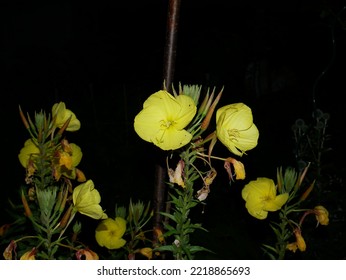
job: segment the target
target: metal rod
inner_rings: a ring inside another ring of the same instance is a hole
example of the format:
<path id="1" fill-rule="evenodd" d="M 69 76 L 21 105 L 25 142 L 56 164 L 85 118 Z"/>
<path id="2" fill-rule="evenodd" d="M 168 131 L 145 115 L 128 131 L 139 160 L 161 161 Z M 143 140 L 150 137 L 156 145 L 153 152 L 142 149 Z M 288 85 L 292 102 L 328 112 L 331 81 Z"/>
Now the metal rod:
<path id="1" fill-rule="evenodd" d="M 167 21 L 166 43 L 164 57 L 164 71 L 163 76 L 166 83 L 167 91 L 171 92 L 172 83 L 174 78 L 175 67 L 177 43 L 177 35 L 178 31 L 179 15 L 181 0 L 169 0 L 169 5 Z"/>
<path id="2" fill-rule="evenodd" d="M 164 57 L 163 74 L 163 79 L 164 79 L 167 91 L 171 92 L 172 88 L 172 84 L 174 77 L 175 67 L 176 53 L 177 37 L 179 17 L 179 12 L 180 8 L 181 0 L 169 0 L 168 8 L 166 38 Z M 162 230 L 163 226 L 162 221 L 162 216 L 160 212 L 164 211 L 165 207 L 166 199 L 166 189 L 165 180 L 167 172 L 165 165 L 165 161 L 163 157 L 162 163 L 156 165 L 155 170 L 155 176 L 154 197 L 153 201 L 154 213 L 154 227 Z M 157 242 L 157 237 L 154 233 L 154 243 Z M 164 254 L 160 256 L 164 259 Z"/>

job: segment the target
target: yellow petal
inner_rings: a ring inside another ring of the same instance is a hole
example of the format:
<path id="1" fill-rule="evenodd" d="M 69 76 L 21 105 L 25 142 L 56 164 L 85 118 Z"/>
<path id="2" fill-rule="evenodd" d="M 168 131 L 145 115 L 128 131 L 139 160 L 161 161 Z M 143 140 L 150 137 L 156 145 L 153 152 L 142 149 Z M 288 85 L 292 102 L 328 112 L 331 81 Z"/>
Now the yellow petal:
<path id="1" fill-rule="evenodd" d="M 21 164 L 24 168 L 27 168 L 28 166 L 29 159 L 34 156 L 39 154 L 39 149 L 34 143 L 32 140 L 33 139 L 29 139 L 25 141 L 24 146 L 20 151 L 18 158 Z"/>
<path id="2" fill-rule="evenodd" d="M 123 247 L 126 243 L 126 239 L 125 241 L 122 237 L 126 230 L 126 220 L 118 216 L 115 220 L 108 218 L 100 222 L 100 223 L 97 227 L 95 233 L 95 237 L 97 242 L 100 246 L 105 247 L 109 249 L 117 249 Z"/>
<path id="3" fill-rule="evenodd" d="M 249 128 L 253 123 L 253 118 L 251 109 L 246 105 L 242 103 L 233 103 L 235 104 L 230 104 L 222 107 L 217 110 L 216 115 L 216 120 L 217 124 L 222 123 L 226 125 L 230 125 L 240 130 L 245 130 Z"/>
<path id="4" fill-rule="evenodd" d="M 116 228 L 118 232 L 118 236 L 120 237 L 123 236 L 126 230 L 126 220 L 120 217 L 117 217 L 115 218 Z"/>
<path id="5" fill-rule="evenodd" d="M 256 125 L 253 124 L 251 127 L 246 130 L 242 131 L 239 131 L 239 136 L 237 139 L 236 143 L 235 143 L 238 150 L 243 151 L 247 151 L 252 149 L 256 147 L 258 143 L 259 133 L 258 129 L 257 129 Z"/>
<path id="6" fill-rule="evenodd" d="M 56 127 L 60 128 L 65 124 L 67 120 L 71 117 L 71 119 L 67 128 L 65 129 L 68 131 L 75 131 L 79 130 L 81 125 L 79 120 L 77 119 L 75 114 L 70 110 L 65 108 L 67 107 L 66 106 L 64 102 L 61 102 L 54 104 L 52 108 L 52 115 L 56 118 L 55 123 Z"/>
<path id="7" fill-rule="evenodd" d="M 188 132 L 186 130 L 182 130 L 168 129 L 160 136 L 152 141 L 155 145 L 159 147 L 163 150 L 175 150 L 180 148 L 184 146 L 190 142 L 192 138 L 192 135 Z"/>
<path id="8" fill-rule="evenodd" d="M 81 207 L 77 210 L 82 214 L 85 215 L 97 220 L 99 219 L 103 219 L 107 218 L 107 214 L 105 214 L 101 206 L 96 204 L 86 207 Z"/>
<path id="9" fill-rule="evenodd" d="M 267 195 L 271 192 L 269 191 L 274 189 L 275 192 L 275 184 L 273 180 L 268 178 L 262 177 L 260 177 L 255 180 L 250 181 L 248 184 L 246 184 L 242 191 L 242 196 L 244 200 L 247 200 L 249 193 L 251 193 L 259 197 L 267 196 Z"/>
<path id="10" fill-rule="evenodd" d="M 258 219 L 262 220 L 267 218 L 268 214 L 268 212 L 263 210 L 264 209 L 258 208 L 247 208 L 249 213 L 249 214 Z"/>
<path id="11" fill-rule="evenodd" d="M 152 138 L 153 139 L 161 137 L 157 135 L 161 134 L 159 133 L 163 134 L 163 132 L 161 128 L 161 121 L 166 116 L 159 117 L 157 112 L 155 110 L 151 110 L 147 109 L 148 110 L 143 110 L 136 115 L 134 122 L 134 128 L 139 137 L 148 142 L 152 142 Z"/>
<path id="12" fill-rule="evenodd" d="M 94 219 L 104 219 L 108 216 L 103 212 L 102 208 L 99 204 L 101 201 L 101 197 L 98 191 L 94 188 L 94 184 L 92 180 L 89 180 L 82 184 L 81 184 L 74 189 L 72 195 L 73 199 L 73 203 L 78 212 Z"/>
<path id="13" fill-rule="evenodd" d="M 285 194 L 281 194 L 275 197 L 275 199 L 267 202 L 265 205 L 264 209 L 267 211 L 276 211 L 280 209 L 281 209 L 282 206 L 287 202 L 289 195 L 288 193 L 283 193 Z"/>
<path id="14" fill-rule="evenodd" d="M 195 115 L 197 110 L 197 108 L 192 98 L 188 96 L 184 95 L 178 95 L 176 99 L 180 106 L 180 107 L 179 111 L 174 112 L 176 121 L 176 129 L 182 129 L 186 127 L 191 121 Z"/>
<path id="15" fill-rule="evenodd" d="M 83 154 L 80 147 L 77 145 L 73 143 L 70 143 L 70 145 L 72 149 L 72 166 L 74 167 L 78 166 L 81 161 Z"/>

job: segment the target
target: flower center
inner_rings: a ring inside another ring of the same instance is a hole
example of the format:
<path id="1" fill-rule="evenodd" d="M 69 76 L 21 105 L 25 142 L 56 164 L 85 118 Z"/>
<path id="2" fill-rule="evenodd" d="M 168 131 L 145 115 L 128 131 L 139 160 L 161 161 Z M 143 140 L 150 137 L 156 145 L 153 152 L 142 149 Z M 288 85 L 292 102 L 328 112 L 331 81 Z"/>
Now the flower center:
<path id="1" fill-rule="evenodd" d="M 229 141 L 233 141 L 237 140 L 237 139 L 240 135 L 240 134 L 238 129 L 228 129 L 227 131 L 229 139 L 231 140 Z"/>
<path id="2" fill-rule="evenodd" d="M 174 126 L 175 122 L 170 120 L 161 120 L 161 128 L 165 130 L 170 128 L 170 127 Z"/>
<path id="3" fill-rule="evenodd" d="M 264 204 L 269 202 L 273 200 L 272 199 L 269 195 L 265 195 L 267 196 L 264 196 L 261 198 L 263 203 L 264 203 Z"/>

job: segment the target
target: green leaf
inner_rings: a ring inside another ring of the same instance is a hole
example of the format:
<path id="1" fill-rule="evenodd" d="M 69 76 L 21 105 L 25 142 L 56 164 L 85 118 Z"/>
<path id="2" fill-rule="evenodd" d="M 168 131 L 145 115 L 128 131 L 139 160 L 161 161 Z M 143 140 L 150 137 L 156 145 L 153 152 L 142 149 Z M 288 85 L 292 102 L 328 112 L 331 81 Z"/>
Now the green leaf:
<path id="1" fill-rule="evenodd" d="M 179 232 L 175 229 L 171 229 L 173 230 L 170 230 L 164 233 L 163 235 L 164 237 L 168 237 L 173 235 L 177 235 L 178 233 Z"/>
<path id="2" fill-rule="evenodd" d="M 167 223 L 164 224 L 165 230 L 166 228 L 169 232 L 170 231 L 176 230 L 174 227 Z"/>
<path id="3" fill-rule="evenodd" d="M 160 212 L 160 214 L 164 216 L 169 218 L 177 223 L 176 217 L 173 215 L 169 213 L 164 212 Z"/>
<path id="4" fill-rule="evenodd" d="M 277 237 L 280 237 L 281 235 L 281 231 L 280 233 L 279 229 L 276 228 L 272 225 L 270 225 L 270 226 L 274 232 Z"/>
<path id="5" fill-rule="evenodd" d="M 266 249 L 270 249 L 268 250 L 275 252 L 273 253 L 278 253 L 276 248 L 273 247 L 269 245 L 265 244 L 261 245 L 266 248 L 264 250 L 263 248 L 263 250 L 267 252 L 267 250 Z"/>
<path id="6" fill-rule="evenodd" d="M 190 246 L 189 251 L 192 253 L 194 253 L 202 251 L 210 252 L 211 253 L 216 253 L 202 246 L 192 245 L 194 246 Z"/>
<path id="7" fill-rule="evenodd" d="M 187 205 L 187 208 L 192 208 L 196 206 L 199 202 L 195 200 L 190 201 Z"/>
<path id="8" fill-rule="evenodd" d="M 153 249 L 153 251 L 167 251 L 174 252 L 174 251 L 176 247 L 172 245 L 164 245 Z"/>

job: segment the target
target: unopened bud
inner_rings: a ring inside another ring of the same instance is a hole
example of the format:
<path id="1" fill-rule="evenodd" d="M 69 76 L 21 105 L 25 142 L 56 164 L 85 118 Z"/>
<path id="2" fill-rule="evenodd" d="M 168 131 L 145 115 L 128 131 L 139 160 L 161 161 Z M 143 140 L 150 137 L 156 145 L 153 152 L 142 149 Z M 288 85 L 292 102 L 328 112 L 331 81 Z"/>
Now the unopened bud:
<path id="1" fill-rule="evenodd" d="M 21 198 L 23 206 L 25 211 L 25 215 L 29 218 L 33 215 L 32 214 L 31 210 L 29 206 L 23 190 L 21 192 Z"/>

